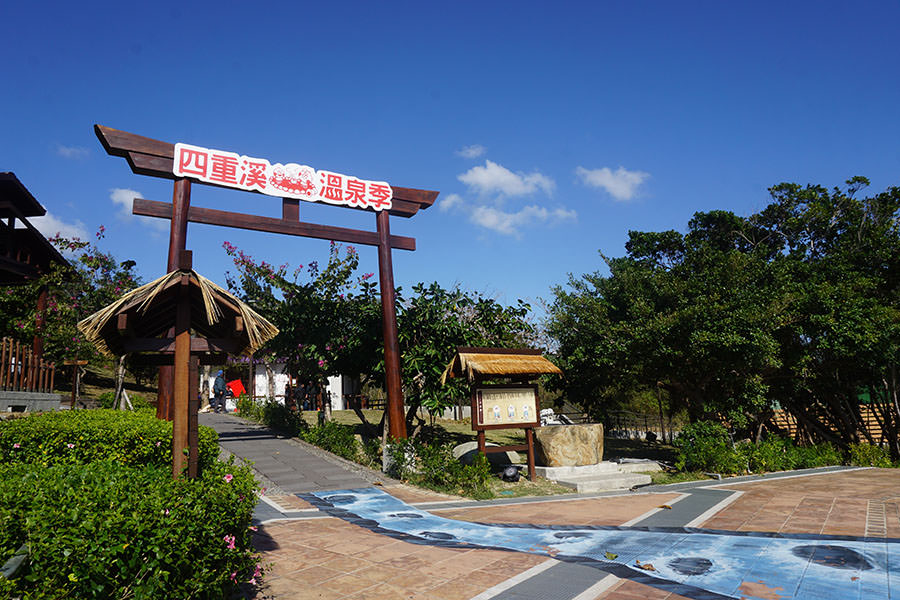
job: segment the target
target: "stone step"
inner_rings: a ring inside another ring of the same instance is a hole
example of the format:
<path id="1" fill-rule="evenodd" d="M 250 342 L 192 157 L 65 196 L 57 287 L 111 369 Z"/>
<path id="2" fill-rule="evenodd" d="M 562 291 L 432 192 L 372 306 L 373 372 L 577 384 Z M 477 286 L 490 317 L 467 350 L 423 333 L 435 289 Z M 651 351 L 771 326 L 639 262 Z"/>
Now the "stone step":
<path id="1" fill-rule="evenodd" d="M 653 461 L 642 462 L 627 462 L 619 463 L 618 467 L 621 472 L 636 473 L 640 473 L 659 472 L 663 470 L 661 465 L 657 462 Z"/>
<path id="2" fill-rule="evenodd" d="M 625 473 L 618 472 L 600 475 L 585 475 L 568 477 L 556 480 L 556 483 L 575 490 L 579 493 L 589 493 L 615 490 L 628 489 L 637 485 L 645 485 L 651 483 L 651 477 L 645 474 Z"/>
<path id="3" fill-rule="evenodd" d="M 615 474 L 621 471 L 618 464 L 608 461 L 604 461 L 597 464 L 580 466 L 564 466 L 556 467 L 536 466 L 536 474 L 541 477 L 555 481 L 562 478 L 568 478 L 599 475 Z"/>

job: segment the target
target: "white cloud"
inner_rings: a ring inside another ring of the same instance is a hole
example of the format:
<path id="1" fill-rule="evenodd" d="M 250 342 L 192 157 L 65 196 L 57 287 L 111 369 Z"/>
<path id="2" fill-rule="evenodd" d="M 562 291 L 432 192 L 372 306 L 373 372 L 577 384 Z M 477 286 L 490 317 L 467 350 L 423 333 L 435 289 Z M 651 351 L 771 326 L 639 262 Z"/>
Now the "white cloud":
<path id="1" fill-rule="evenodd" d="M 471 212 L 470 219 L 473 223 L 504 235 L 509 235 L 520 238 L 522 228 L 535 223 L 550 223 L 554 224 L 567 221 L 574 221 L 577 215 L 575 211 L 559 208 L 552 210 L 535 205 L 529 205 L 516 212 L 509 212 L 488 206 L 475 206 Z"/>
<path id="2" fill-rule="evenodd" d="M 88 240 L 89 236 L 85 226 L 81 221 L 77 220 L 73 223 L 67 223 L 48 212 L 44 216 L 28 218 L 28 221 L 47 238 L 53 237 L 57 235 L 67 239 L 77 238 L 84 240 Z"/>
<path id="3" fill-rule="evenodd" d="M 123 221 L 130 221 L 134 216 L 132 212 L 133 198 L 143 198 L 142 194 L 135 190 L 124 188 L 114 188 L 110 190 L 110 198 L 114 204 L 120 207 L 116 217 Z M 147 225 L 153 229 L 160 232 L 170 230 L 170 224 L 168 220 L 150 217 L 144 217 L 139 217 L 140 222 Z"/>
<path id="4" fill-rule="evenodd" d="M 630 171 L 621 166 L 615 171 L 605 167 L 599 169 L 589 170 L 579 166 L 576 170 L 577 175 L 585 185 L 603 189 L 611 195 L 616 201 L 629 201 L 635 197 L 639 187 L 651 174 L 640 171 Z"/>
<path id="5" fill-rule="evenodd" d="M 461 208 L 464 204 L 464 199 L 458 194 L 454 193 L 450 193 L 439 202 L 439 207 L 442 212 L 446 212 L 454 208 Z"/>
<path id="6" fill-rule="evenodd" d="M 62 157 L 71 160 L 81 160 L 87 158 L 90 153 L 88 148 L 76 146 L 67 146 L 57 143 L 56 148 L 56 153 Z"/>
<path id="7" fill-rule="evenodd" d="M 477 166 L 458 176 L 459 180 L 482 194 L 498 193 L 507 196 L 518 196 L 531 194 L 539 190 L 548 195 L 552 194 L 555 184 L 552 179 L 536 171 L 532 173 L 515 173 L 498 164 L 486 159 L 485 166 Z"/>
<path id="8" fill-rule="evenodd" d="M 470 159 L 477 158 L 485 154 L 487 150 L 483 145 L 477 144 L 466 146 L 455 152 L 459 156 Z"/>
<path id="9" fill-rule="evenodd" d="M 134 197 L 143 198 L 142 194 L 135 190 L 124 188 L 112 188 L 110 191 L 110 198 L 112 202 L 120 207 L 118 216 L 123 219 L 129 219 L 132 215 L 132 206 Z"/>

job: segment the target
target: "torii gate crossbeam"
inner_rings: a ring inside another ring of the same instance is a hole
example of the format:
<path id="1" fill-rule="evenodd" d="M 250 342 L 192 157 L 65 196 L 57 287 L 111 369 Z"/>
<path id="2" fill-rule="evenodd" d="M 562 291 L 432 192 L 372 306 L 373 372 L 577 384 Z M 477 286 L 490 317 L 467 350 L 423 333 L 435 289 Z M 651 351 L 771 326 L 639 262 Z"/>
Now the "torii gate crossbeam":
<path id="1" fill-rule="evenodd" d="M 186 249 L 187 222 L 192 222 L 376 246 L 378 250 L 380 287 L 384 344 L 388 420 L 390 437 L 399 439 L 406 438 L 405 416 L 400 373 L 400 362 L 391 249 L 415 250 L 415 238 L 390 235 L 389 216 L 410 217 L 433 204 L 439 192 L 392 186 L 391 208 L 384 210 L 344 206 L 376 213 L 376 232 L 299 222 L 299 200 L 282 197 L 282 219 L 271 218 L 190 206 L 191 181 L 205 185 L 216 185 L 209 182 L 177 177 L 174 172 L 175 144 L 145 137 L 95 124 L 95 133 L 109 155 L 124 157 L 135 174 L 175 180 L 172 204 L 136 198 L 133 205 L 134 214 L 171 219 L 170 237 L 167 268 L 169 272 L 177 269 L 180 252 Z M 161 367 L 158 417 L 172 419 L 173 367 Z"/>

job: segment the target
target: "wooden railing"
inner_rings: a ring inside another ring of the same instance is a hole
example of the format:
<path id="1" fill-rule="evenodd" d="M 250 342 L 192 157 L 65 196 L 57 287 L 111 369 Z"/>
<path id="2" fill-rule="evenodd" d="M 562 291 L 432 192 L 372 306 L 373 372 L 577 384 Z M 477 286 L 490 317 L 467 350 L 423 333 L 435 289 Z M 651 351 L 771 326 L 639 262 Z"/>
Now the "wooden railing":
<path id="1" fill-rule="evenodd" d="M 55 365 L 37 358 L 28 346 L 9 338 L 3 338 L 0 342 L 0 389 L 10 391 L 42 392 L 49 393 L 53 390 L 55 374 Z"/>
<path id="2" fill-rule="evenodd" d="M 882 429 L 873 409 L 864 405 L 859 407 L 861 420 L 859 424 L 859 433 L 862 433 L 864 428 L 868 432 L 871 437 L 879 443 L 883 443 L 886 437 L 885 433 Z M 790 437 L 798 437 L 799 429 L 799 425 L 795 416 L 783 410 L 776 410 L 770 421 L 774 426 L 782 432 Z"/>

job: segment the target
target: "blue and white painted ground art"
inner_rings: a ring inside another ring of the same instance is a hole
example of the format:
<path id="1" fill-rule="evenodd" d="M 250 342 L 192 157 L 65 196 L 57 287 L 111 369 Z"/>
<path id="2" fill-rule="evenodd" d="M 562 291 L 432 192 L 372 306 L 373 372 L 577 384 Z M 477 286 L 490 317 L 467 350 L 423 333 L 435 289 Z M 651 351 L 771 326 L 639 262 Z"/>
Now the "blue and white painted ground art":
<path id="1" fill-rule="evenodd" d="M 376 488 L 302 494 L 302 498 L 327 513 L 376 532 L 413 543 L 451 547 L 498 549 L 544 555 L 560 560 L 589 565 L 618 576 L 698 600 L 739 598 L 824 600 L 891 599 L 891 589 L 900 600 L 900 539 L 721 531 L 690 528 L 597 527 L 520 525 L 472 523 L 443 518 L 413 507 Z"/>

